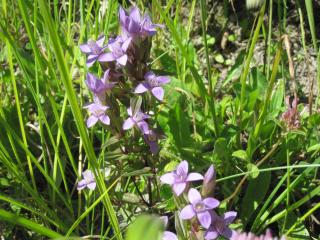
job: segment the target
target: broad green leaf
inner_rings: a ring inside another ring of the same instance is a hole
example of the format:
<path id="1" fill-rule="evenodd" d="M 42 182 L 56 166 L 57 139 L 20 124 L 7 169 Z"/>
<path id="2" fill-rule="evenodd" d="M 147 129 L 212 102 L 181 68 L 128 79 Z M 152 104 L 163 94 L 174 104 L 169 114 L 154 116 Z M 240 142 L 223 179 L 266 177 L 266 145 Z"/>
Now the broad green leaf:
<path id="1" fill-rule="evenodd" d="M 163 229 L 164 225 L 161 219 L 155 216 L 145 215 L 141 215 L 130 225 L 127 231 L 126 238 L 126 240 L 136 240 L 149 239 L 156 240 L 160 239 L 161 233 Z"/>
<path id="2" fill-rule="evenodd" d="M 247 151 L 242 150 L 238 150 L 234 152 L 233 151 L 232 156 L 243 160 L 248 161 L 248 156 L 246 152 Z"/>

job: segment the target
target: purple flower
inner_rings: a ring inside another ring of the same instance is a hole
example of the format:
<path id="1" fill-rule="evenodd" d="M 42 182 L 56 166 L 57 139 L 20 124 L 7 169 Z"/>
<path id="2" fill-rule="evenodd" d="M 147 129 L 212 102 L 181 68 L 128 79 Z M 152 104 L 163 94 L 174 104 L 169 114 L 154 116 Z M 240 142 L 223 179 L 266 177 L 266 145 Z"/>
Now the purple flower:
<path id="1" fill-rule="evenodd" d="M 173 190 L 177 196 L 181 195 L 185 189 L 187 185 L 188 182 L 202 180 L 203 178 L 202 174 L 196 173 L 189 173 L 188 175 L 188 162 L 186 161 L 182 161 L 173 172 L 167 173 L 163 175 L 160 179 L 162 183 L 168 184 L 172 186 Z"/>
<path id="2" fill-rule="evenodd" d="M 204 176 L 202 191 L 202 195 L 204 196 L 208 196 L 213 192 L 215 185 L 216 181 L 216 173 L 213 165 L 211 165 L 208 169 Z"/>
<path id="3" fill-rule="evenodd" d="M 152 36 L 156 34 L 156 28 L 158 27 L 162 27 L 162 25 L 152 23 L 150 17 L 146 13 L 142 19 L 141 16 L 139 9 L 136 7 L 131 8 L 129 16 L 121 6 L 119 9 L 119 17 L 120 23 L 122 27 L 122 32 L 124 36 L 136 38 L 137 37 L 143 37 Z"/>
<path id="4" fill-rule="evenodd" d="M 177 235 L 169 231 L 164 231 L 163 235 L 161 240 L 178 240 L 177 236 L 175 236 Z M 164 222 L 165 228 L 167 227 L 168 219 L 168 217 L 167 216 L 163 216 L 159 218 Z"/>
<path id="5" fill-rule="evenodd" d="M 149 145 L 151 153 L 154 154 L 155 154 L 159 151 L 158 138 L 157 134 L 152 130 L 148 130 L 150 131 L 148 133 L 143 135 L 143 137 L 146 143 Z"/>
<path id="6" fill-rule="evenodd" d="M 282 114 L 281 116 L 281 120 L 285 123 L 289 130 L 290 129 L 296 129 L 300 127 L 300 115 L 298 109 L 297 110 L 299 99 L 295 97 L 294 98 L 291 105 L 290 102 L 290 97 L 286 95 L 286 99 L 287 111 Z"/>
<path id="7" fill-rule="evenodd" d="M 106 110 L 110 107 L 106 106 L 105 106 L 99 103 L 92 103 L 84 107 L 85 108 L 90 112 L 90 115 L 88 119 L 87 120 L 87 127 L 90 128 L 96 124 L 99 121 L 106 125 L 109 125 L 110 123 L 110 119 L 106 113 L 105 114 Z"/>
<path id="8" fill-rule="evenodd" d="M 82 173 L 83 179 L 79 181 L 77 186 L 77 190 L 81 190 L 85 188 L 86 187 L 92 190 L 94 190 L 96 188 L 96 184 L 94 175 L 93 175 L 92 171 L 87 169 L 87 170 Z"/>
<path id="9" fill-rule="evenodd" d="M 257 236 L 254 234 L 250 232 L 248 233 L 234 232 L 234 233 L 230 239 L 233 240 L 278 240 L 278 238 L 276 237 L 274 238 L 270 230 L 267 230 L 266 234 L 265 235 Z M 286 240 L 286 237 L 282 235 L 281 240 Z"/>
<path id="10" fill-rule="evenodd" d="M 231 212 L 226 212 L 222 217 L 218 216 L 215 212 L 211 212 L 211 214 L 212 222 L 210 227 L 205 233 L 205 240 L 212 240 L 216 239 L 220 235 L 225 237 L 225 238 L 229 239 L 236 233 L 227 226 L 231 223 L 232 223 L 237 215 L 237 213 L 233 211 L 229 211 Z"/>
<path id="11" fill-rule="evenodd" d="M 147 91 L 151 91 L 151 92 L 158 100 L 162 101 L 164 96 L 164 90 L 161 86 L 166 84 L 170 82 L 170 78 L 167 76 L 157 76 L 151 71 L 150 71 L 146 73 L 144 77 L 146 81 L 143 82 L 139 84 L 138 85 L 135 90 L 135 93 L 142 93 Z"/>
<path id="12" fill-rule="evenodd" d="M 126 52 L 131 42 L 131 38 L 124 39 L 123 37 L 119 36 L 117 38 L 109 40 L 108 47 L 111 52 L 104 54 L 100 61 L 105 62 L 109 62 L 116 61 L 118 65 L 124 66 L 126 65 L 128 58 L 128 54 L 127 56 Z"/>
<path id="13" fill-rule="evenodd" d="M 106 91 L 107 91 L 113 88 L 115 84 L 118 84 L 115 82 L 109 82 L 110 76 L 110 69 L 106 70 L 102 79 L 101 80 L 99 79 L 94 75 L 90 73 L 87 73 L 86 84 L 89 89 L 93 92 L 96 98 L 97 101 L 98 99 L 100 103 L 103 103 L 104 101 Z"/>
<path id="14" fill-rule="evenodd" d="M 89 40 L 87 44 L 83 44 L 79 46 L 82 52 L 88 55 L 87 64 L 88 67 L 90 67 L 97 61 L 101 61 L 101 63 L 103 58 L 104 58 L 105 53 L 103 52 L 106 47 L 107 46 L 103 46 L 105 38 L 104 34 L 97 39 L 97 41 L 91 40 Z"/>
<path id="15" fill-rule="evenodd" d="M 127 111 L 130 117 L 128 119 L 127 118 L 123 124 L 123 130 L 127 130 L 132 128 L 132 127 L 136 126 L 141 130 L 143 134 L 149 134 L 149 129 L 148 124 L 145 120 L 149 118 L 150 118 L 150 116 L 144 113 L 139 110 L 133 113 L 131 107 L 127 109 Z"/>
<path id="16" fill-rule="evenodd" d="M 217 199 L 213 198 L 206 198 L 202 200 L 202 198 L 200 194 L 196 189 L 192 188 L 189 191 L 188 195 L 188 199 L 191 204 L 188 205 L 183 208 L 180 213 L 180 217 L 185 220 L 190 219 L 196 216 L 202 226 L 207 229 L 209 228 L 211 224 L 213 219 L 212 218 L 209 210 L 213 209 L 219 206 L 220 203 Z"/>

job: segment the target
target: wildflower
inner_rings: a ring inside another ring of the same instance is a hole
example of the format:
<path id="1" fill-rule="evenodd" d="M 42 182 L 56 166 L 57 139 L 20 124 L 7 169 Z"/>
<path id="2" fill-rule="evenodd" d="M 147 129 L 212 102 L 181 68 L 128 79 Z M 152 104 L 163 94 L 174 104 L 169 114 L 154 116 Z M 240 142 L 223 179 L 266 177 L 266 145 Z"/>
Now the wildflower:
<path id="1" fill-rule="evenodd" d="M 178 240 L 177 236 L 175 236 L 177 235 L 169 231 L 164 231 L 163 235 L 161 240 Z M 168 217 L 167 216 L 163 216 L 159 218 L 164 222 L 165 229 L 167 227 L 168 219 Z"/>
<path id="2" fill-rule="evenodd" d="M 233 240 L 278 240 L 278 238 L 277 237 L 273 238 L 270 230 L 267 230 L 267 231 L 265 235 L 257 236 L 254 234 L 250 232 L 248 233 L 235 232 L 230 239 Z M 282 236 L 280 240 L 286 240 L 286 237 L 284 236 Z"/>
<path id="3" fill-rule="evenodd" d="M 99 121 L 106 125 L 109 125 L 110 123 L 110 119 L 106 113 L 105 114 L 106 110 L 110 107 L 106 106 L 105 106 L 99 103 L 91 103 L 90 105 L 83 107 L 86 108 L 90 113 L 90 115 L 88 119 L 87 120 L 87 127 L 90 128 L 96 124 Z"/>
<path id="4" fill-rule="evenodd" d="M 155 154 L 159 151 L 159 147 L 158 142 L 157 143 L 158 138 L 157 134 L 152 130 L 148 130 L 150 131 L 148 133 L 143 135 L 143 137 L 146 143 L 149 145 L 151 153 Z"/>
<path id="5" fill-rule="evenodd" d="M 141 130 L 143 134 L 149 134 L 149 129 L 148 124 L 145 120 L 149 118 L 150 118 L 150 116 L 138 110 L 136 112 L 132 112 L 132 111 L 131 107 L 127 109 L 127 111 L 130 117 L 128 119 L 127 118 L 123 124 L 123 130 L 127 130 L 132 128 L 132 127 L 136 126 Z"/>
<path id="6" fill-rule="evenodd" d="M 188 199 L 191 204 L 188 205 L 183 208 L 180 213 L 180 217 L 185 220 L 190 219 L 196 216 L 202 226 L 207 229 L 209 228 L 211 224 L 213 219 L 212 218 L 209 210 L 218 207 L 220 203 L 217 199 L 213 198 L 206 198 L 202 200 L 202 198 L 200 194 L 196 189 L 192 188 L 189 191 L 188 195 Z"/>
<path id="7" fill-rule="evenodd" d="M 87 170 L 82 173 L 83 179 L 79 181 L 77 186 L 77 190 L 81 190 L 85 188 L 86 187 L 92 190 L 94 190 L 96 188 L 96 184 L 94 175 L 93 175 L 92 171 L 87 169 Z"/>
<path id="8" fill-rule="evenodd" d="M 97 61 L 101 61 L 105 56 L 104 49 L 105 51 L 106 46 L 103 46 L 105 38 L 104 34 L 97 39 L 97 41 L 91 40 L 89 40 L 87 44 L 83 44 L 79 46 L 81 51 L 87 55 L 88 55 L 87 64 L 88 67 L 90 67 Z"/>
<path id="9" fill-rule="evenodd" d="M 134 38 L 141 37 L 145 37 L 152 36 L 156 34 L 156 28 L 158 27 L 162 27 L 162 25 L 152 23 L 150 18 L 148 14 L 145 14 L 143 18 L 141 18 L 140 12 L 138 8 L 136 7 L 131 8 L 131 10 L 129 14 L 129 16 L 121 6 L 119 9 L 119 18 L 122 29 L 122 34 L 125 36 Z"/>
<path id="10" fill-rule="evenodd" d="M 286 99 L 287 111 L 282 114 L 281 116 L 281 120 L 287 125 L 288 129 L 296 129 L 300 127 L 300 115 L 297 109 L 297 107 L 299 99 L 295 97 L 292 102 L 292 104 L 290 104 L 290 97 L 286 95 Z"/>
<path id="11" fill-rule="evenodd" d="M 115 84 L 118 84 L 115 82 L 109 82 L 110 76 L 110 69 L 106 70 L 102 79 L 101 80 L 99 79 L 94 75 L 90 73 L 87 73 L 86 84 L 88 88 L 92 91 L 97 99 L 98 100 L 102 103 L 103 103 L 105 96 L 106 91 L 107 91 L 113 88 Z"/>
<path id="12" fill-rule="evenodd" d="M 124 39 L 123 37 L 119 36 L 117 38 L 109 40 L 108 47 L 111 52 L 104 54 L 100 61 L 105 62 L 109 62 L 116 61 L 118 65 L 124 66 L 126 65 L 128 58 L 128 54 L 127 56 L 126 52 L 131 42 L 131 38 Z"/>
<path id="13" fill-rule="evenodd" d="M 216 239 L 219 235 L 223 236 L 228 239 L 230 239 L 235 232 L 228 227 L 229 224 L 232 223 L 235 218 L 237 214 L 236 212 L 232 211 L 224 213 L 222 217 L 217 215 L 215 212 L 211 212 L 211 214 L 212 222 L 210 227 L 205 233 L 205 240 L 211 240 Z"/>
<path id="14" fill-rule="evenodd" d="M 204 176 L 202 191 L 202 195 L 204 196 L 208 196 L 213 192 L 215 185 L 216 181 L 216 173 L 213 165 L 211 165 L 208 169 Z"/>
<path id="15" fill-rule="evenodd" d="M 164 183 L 172 186 L 173 190 L 177 196 L 181 195 L 187 186 L 187 182 L 202 180 L 203 178 L 202 174 L 196 173 L 189 173 L 188 175 L 188 162 L 186 161 L 182 161 L 173 172 L 167 173 L 161 176 L 160 180 Z"/>
<path id="16" fill-rule="evenodd" d="M 150 71 L 146 73 L 144 77 L 146 81 L 143 82 L 139 84 L 138 85 L 135 90 L 135 93 L 142 93 L 147 91 L 151 91 L 151 92 L 158 100 L 162 101 L 164 96 L 164 90 L 161 86 L 166 84 L 170 82 L 170 78 L 166 76 L 157 76 L 151 71 Z"/>

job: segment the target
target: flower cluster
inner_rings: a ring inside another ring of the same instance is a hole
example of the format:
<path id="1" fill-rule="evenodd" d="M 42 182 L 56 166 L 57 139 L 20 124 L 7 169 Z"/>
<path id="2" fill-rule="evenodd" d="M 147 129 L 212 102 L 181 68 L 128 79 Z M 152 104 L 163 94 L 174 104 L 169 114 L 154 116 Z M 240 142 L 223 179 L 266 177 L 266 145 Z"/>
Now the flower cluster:
<path id="1" fill-rule="evenodd" d="M 164 174 L 160 179 L 163 184 L 168 184 L 172 187 L 173 191 L 177 197 L 181 196 L 183 193 L 187 193 L 188 203 L 180 210 L 179 217 L 183 220 L 188 220 L 192 221 L 193 225 L 196 224 L 203 229 L 202 230 L 203 238 L 207 240 L 215 239 L 219 236 L 223 236 L 229 239 L 234 235 L 235 231 L 231 230 L 228 226 L 236 217 L 237 213 L 233 211 L 226 212 L 220 217 L 214 210 L 220 205 L 220 201 L 210 196 L 215 185 L 215 171 L 213 165 L 210 166 L 204 177 L 198 173 L 189 173 L 188 165 L 188 161 L 182 161 L 173 172 Z M 203 179 L 202 190 L 202 195 L 197 189 L 189 187 L 190 182 L 198 181 Z M 162 240 L 171 240 L 176 239 L 174 234 L 170 232 L 165 232 Z"/>
<path id="2" fill-rule="evenodd" d="M 119 132 L 130 129 L 134 127 L 140 131 L 145 142 L 150 147 L 150 151 L 154 154 L 158 152 L 159 148 L 157 143 L 159 138 L 154 130 L 150 127 L 148 122 L 150 118 L 148 114 L 140 109 L 142 105 L 146 111 L 152 105 L 144 104 L 137 105 L 131 104 L 133 99 L 144 93 L 149 92 L 160 102 L 164 100 L 164 92 L 163 85 L 168 84 L 171 79 L 167 76 L 157 76 L 148 66 L 151 44 L 151 37 L 155 35 L 158 28 L 162 28 L 162 25 L 152 23 L 148 14 L 142 15 L 137 7 L 132 7 L 130 12 L 126 12 L 121 6 L 119 12 L 119 20 L 121 28 L 121 33 L 118 37 L 110 38 L 105 44 L 105 36 L 101 35 L 96 41 L 90 39 L 87 43 L 80 45 L 80 50 L 87 55 L 87 67 L 89 68 L 98 63 L 103 72 L 101 79 L 91 73 L 87 73 L 87 75 L 85 83 L 93 95 L 93 102 L 84 107 L 89 113 L 87 120 L 87 127 L 91 128 L 99 122 L 106 126 L 123 121 L 122 128 L 115 128 Z M 118 115 L 122 104 L 126 106 L 129 117 L 124 122 Z M 130 106 L 125 105 L 130 101 Z"/>
<path id="3" fill-rule="evenodd" d="M 290 103 L 290 97 L 288 96 L 286 96 L 286 101 L 287 111 L 282 114 L 281 116 L 281 120 L 285 123 L 286 127 L 290 130 L 296 129 L 300 127 L 300 114 L 297 108 L 299 100 L 297 97 L 294 97 L 294 98 L 291 104 Z"/>

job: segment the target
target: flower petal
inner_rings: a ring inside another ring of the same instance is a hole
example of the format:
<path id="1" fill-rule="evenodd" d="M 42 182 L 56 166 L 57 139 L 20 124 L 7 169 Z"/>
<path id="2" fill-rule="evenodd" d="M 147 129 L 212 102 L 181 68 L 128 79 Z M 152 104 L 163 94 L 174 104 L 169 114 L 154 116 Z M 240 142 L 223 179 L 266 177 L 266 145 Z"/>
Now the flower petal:
<path id="1" fill-rule="evenodd" d="M 92 66 L 94 64 L 98 58 L 98 56 L 96 55 L 89 55 L 86 62 L 88 68 Z"/>
<path id="2" fill-rule="evenodd" d="M 127 62 L 128 58 L 128 57 L 126 54 L 116 59 L 117 63 L 123 66 L 125 66 Z"/>
<path id="3" fill-rule="evenodd" d="M 217 231 L 213 228 L 209 228 L 205 233 L 204 237 L 205 239 L 206 240 L 212 240 L 216 239 L 219 235 Z"/>
<path id="4" fill-rule="evenodd" d="M 96 116 L 92 115 L 87 119 L 87 120 L 86 124 L 87 122 L 87 127 L 90 128 L 94 126 L 98 121 L 98 118 Z"/>
<path id="5" fill-rule="evenodd" d="M 102 48 L 104 43 L 105 37 L 106 36 L 102 35 L 97 39 L 96 44 L 101 48 Z"/>
<path id="6" fill-rule="evenodd" d="M 228 239 L 230 239 L 234 233 L 233 232 L 230 228 L 226 227 L 225 227 L 221 233 L 221 235 Z"/>
<path id="7" fill-rule="evenodd" d="M 126 20 L 127 18 L 125 10 L 121 7 L 123 6 L 120 6 L 119 9 L 119 19 L 122 26 L 123 27 L 125 26 Z"/>
<path id="8" fill-rule="evenodd" d="M 144 76 L 144 78 L 148 81 L 152 80 L 151 81 L 157 76 L 152 72 L 152 71 L 148 71 Z"/>
<path id="9" fill-rule="evenodd" d="M 122 44 L 121 48 L 125 53 L 127 51 L 128 47 L 129 47 L 132 40 L 132 39 L 130 36 L 129 38 L 125 40 Z"/>
<path id="10" fill-rule="evenodd" d="M 141 19 L 140 13 L 138 8 L 137 7 L 133 7 L 131 10 L 129 15 L 130 19 L 134 20 L 135 22 L 140 23 Z"/>
<path id="11" fill-rule="evenodd" d="M 203 176 L 201 174 L 197 173 L 190 173 L 186 179 L 186 181 L 194 181 L 203 180 Z"/>
<path id="12" fill-rule="evenodd" d="M 166 84 L 170 82 L 170 78 L 167 76 L 160 76 L 156 77 L 157 80 L 161 85 Z"/>
<path id="13" fill-rule="evenodd" d="M 103 115 L 99 117 L 99 119 L 102 123 L 106 125 L 110 125 L 110 120 L 109 116 L 105 115 Z"/>
<path id="14" fill-rule="evenodd" d="M 196 215 L 195 211 L 194 210 L 192 205 L 191 204 L 186 206 L 181 210 L 180 214 L 180 218 L 184 220 L 190 219 Z"/>
<path id="15" fill-rule="evenodd" d="M 197 217 L 200 223 L 204 228 L 208 229 L 210 227 L 211 223 L 211 216 L 209 212 L 210 211 L 207 211 L 203 212 L 197 213 Z"/>
<path id="16" fill-rule="evenodd" d="M 91 49 L 89 45 L 87 44 L 83 44 L 79 46 L 80 50 L 84 53 L 88 54 L 91 53 Z"/>
<path id="17" fill-rule="evenodd" d="M 161 87 L 153 87 L 151 91 L 154 96 L 160 101 L 162 101 L 164 97 L 164 89 Z"/>
<path id="18" fill-rule="evenodd" d="M 187 176 L 188 172 L 188 162 L 184 160 L 185 161 L 183 161 L 178 165 L 176 170 L 179 176 L 180 175 Z"/>
<path id="19" fill-rule="evenodd" d="M 202 198 L 199 192 L 199 191 L 194 188 L 191 188 L 188 193 L 188 199 L 191 204 L 195 204 L 202 200 Z"/>
<path id="20" fill-rule="evenodd" d="M 81 190 L 85 188 L 86 186 L 86 182 L 84 179 L 79 181 L 77 186 L 77 190 Z"/>
<path id="21" fill-rule="evenodd" d="M 140 85 L 139 83 L 135 89 L 134 93 L 142 93 L 147 91 L 150 89 L 146 88 L 149 86 L 145 83 L 140 83 Z"/>
<path id="22" fill-rule="evenodd" d="M 174 183 L 173 186 L 173 190 L 177 196 L 180 196 L 183 192 L 185 189 L 187 184 L 185 183 Z"/>
<path id="23" fill-rule="evenodd" d="M 205 174 L 204 179 L 204 184 L 208 184 L 215 176 L 215 170 L 213 165 L 210 165 L 210 166 Z"/>
<path id="24" fill-rule="evenodd" d="M 138 128 L 140 129 L 143 134 L 149 134 L 149 128 L 148 123 L 144 121 L 141 121 L 137 123 Z"/>
<path id="25" fill-rule="evenodd" d="M 207 209 L 212 209 L 218 207 L 220 203 L 221 202 L 217 200 L 217 199 L 209 197 L 210 198 L 205 198 L 203 201 L 204 204 L 206 205 Z"/>
<path id="26" fill-rule="evenodd" d="M 162 240 L 178 240 L 177 236 L 175 236 L 177 235 L 169 231 L 166 231 L 163 233 Z"/>
<path id="27" fill-rule="evenodd" d="M 233 222 L 237 215 L 237 212 L 233 211 L 229 211 L 229 212 L 224 213 L 223 217 L 225 221 L 226 225 L 227 225 Z"/>
<path id="28" fill-rule="evenodd" d="M 167 173 L 165 174 L 160 177 L 160 181 L 163 183 L 172 185 L 173 184 L 175 179 L 174 178 L 174 174 L 172 173 Z"/>
<path id="29" fill-rule="evenodd" d="M 96 182 L 94 181 L 88 184 L 87 183 L 87 187 L 91 190 L 94 190 L 96 187 Z"/>
<path id="30" fill-rule="evenodd" d="M 123 124 L 123 130 L 127 130 L 132 128 L 135 124 L 135 122 L 130 116 Z"/>
<path id="31" fill-rule="evenodd" d="M 115 58 L 112 53 L 104 53 L 100 55 L 98 60 L 100 61 L 98 62 L 110 62 L 115 60 Z"/>

